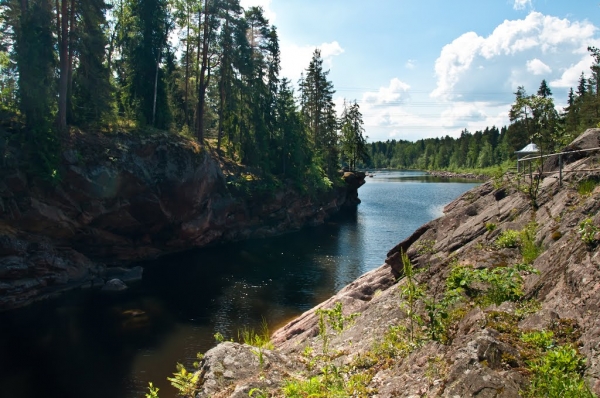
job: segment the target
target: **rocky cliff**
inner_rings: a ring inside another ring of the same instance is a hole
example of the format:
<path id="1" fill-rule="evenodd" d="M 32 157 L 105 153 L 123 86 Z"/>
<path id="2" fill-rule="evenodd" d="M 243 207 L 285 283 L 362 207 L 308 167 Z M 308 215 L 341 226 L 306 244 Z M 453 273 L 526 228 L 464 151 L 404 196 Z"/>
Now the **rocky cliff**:
<path id="1" fill-rule="evenodd" d="M 366 396 L 387 397 L 487 397 L 548 396 L 590 397 L 600 394 L 600 251 L 598 247 L 600 236 L 600 164 L 598 152 L 565 154 L 562 186 L 556 160 L 551 159 L 544 164 L 544 177 L 539 183 L 512 175 L 489 181 L 466 193 L 446 207 L 444 216 L 424 225 L 390 251 L 385 264 L 348 285 L 335 296 L 276 331 L 272 338 L 275 349 L 232 343 L 220 344 L 205 355 L 198 371 L 200 377 L 195 397 L 287 396 L 292 397 Z M 572 150 L 600 147 L 600 129 L 591 129 L 565 149 Z"/>
<path id="2" fill-rule="evenodd" d="M 66 289 L 91 284 L 102 284 L 120 271 L 124 278 L 140 277 L 139 271 L 127 274 L 125 269 L 107 267 L 155 257 L 165 253 L 226 242 L 274 235 L 323 222 L 327 217 L 341 208 L 358 203 L 357 188 L 364 183 L 364 174 L 344 173 L 346 183 L 324 193 L 306 186 L 302 192 L 290 181 L 266 181 L 260 177 L 260 173 L 224 159 L 208 148 L 201 148 L 192 140 L 176 135 L 158 132 L 143 135 L 117 134 L 72 133 L 70 141 L 64 143 L 58 177 L 49 182 L 24 172 L 24 154 L 17 148 L 6 143 L 13 141 L 9 133 L 3 132 L 0 141 L 2 155 L 0 176 L 0 310 L 17 307 Z"/>

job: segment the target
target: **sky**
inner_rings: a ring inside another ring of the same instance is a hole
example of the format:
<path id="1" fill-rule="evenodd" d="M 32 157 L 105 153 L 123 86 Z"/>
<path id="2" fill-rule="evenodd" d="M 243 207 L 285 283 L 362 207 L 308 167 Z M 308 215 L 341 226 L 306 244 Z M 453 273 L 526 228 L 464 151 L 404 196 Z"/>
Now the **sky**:
<path id="1" fill-rule="evenodd" d="M 370 142 L 392 139 L 414 140 L 449 135 L 456 138 L 464 128 L 472 132 L 488 127 L 509 125 L 508 112 L 518 86 L 524 86 L 528 93 L 535 94 L 543 78 L 550 84 L 558 111 L 565 107 L 569 87 L 576 88 L 581 72 L 589 76 L 593 60 L 587 51 L 588 46 L 600 47 L 600 1 L 590 0 L 339 0 L 241 0 L 242 7 L 261 6 L 270 22 L 277 27 L 280 41 L 282 69 L 280 75 L 296 82 L 309 63 L 315 48 L 320 48 L 336 93 L 333 98 L 340 109 L 344 100 L 358 102 L 363 115 L 365 134 Z"/>

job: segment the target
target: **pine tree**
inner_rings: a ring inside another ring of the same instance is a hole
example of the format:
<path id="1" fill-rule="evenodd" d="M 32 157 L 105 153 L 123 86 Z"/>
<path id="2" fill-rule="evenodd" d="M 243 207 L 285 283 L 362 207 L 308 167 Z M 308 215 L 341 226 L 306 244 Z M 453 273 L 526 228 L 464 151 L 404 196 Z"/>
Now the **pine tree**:
<path id="1" fill-rule="evenodd" d="M 120 25 L 124 31 L 120 35 L 122 39 L 122 69 L 120 75 L 121 94 L 123 109 L 133 118 L 143 125 L 152 125 L 159 128 L 165 128 L 169 125 L 171 118 L 168 105 L 164 71 L 160 67 L 162 61 L 167 48 L 169 33 L 172 27 L 167 0 L 127 0 L 124 9 L 123 17 L 130 23 Z"/>
<path id="2" fill-rule="evenodd" d="M 358 103 L 356 101 L 349 106 L 344 100 L 344 109 L 340 121 L 340 127 L 341 133 L 340 142 L 342 159 L 346 160 L 351 170 L 355 170 L 358 162 L 366 162 L 369 156 L 366 147 L 366 140 L 363 134 L 364 130 L 362 117 Z"/>
<path id="3" fill-rule="evenodd" d="M 113 88 L 110 81 L 109 69 L 105 61 L 105 49 L 107 45 L 107 40 L 103 28 L 106 23 L 105 14 L 108 5 L 102 0 L 80 1 L 77 8 L 79 24 L 74 34 L 75 36 L 74 45 L 78 60 L 73 76 L 72 105 L 72 121 L 82 126 L 96 126 L 113 118 Z"/>
<path id="4" fill-rule="evenodd" d="M 302 111 L 303 118 L 312 140 L 312 143 L 320 164 L 329 176 L 333 176 L 336 171 L 338 154 L 337 149 L 336 119 L 335 110 L 333 99 L 334 90 L 331 82 L 327 80 L 328 71 L 323 71 L 323 61 L 320 50 L 316 49 L 313 54 L 311 61 L 300 84 Z"/>

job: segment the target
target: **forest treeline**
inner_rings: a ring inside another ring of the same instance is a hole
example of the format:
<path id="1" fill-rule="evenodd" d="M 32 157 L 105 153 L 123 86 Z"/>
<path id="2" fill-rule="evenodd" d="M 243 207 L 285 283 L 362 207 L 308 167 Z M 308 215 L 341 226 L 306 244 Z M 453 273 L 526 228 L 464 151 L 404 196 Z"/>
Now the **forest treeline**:
<path id="1" fill-rule="evenodd" d="M 588 51 L 594 60 L 589 79 L 582 71 L 576 89 L 571 88 L 568 94 L 567 106 L 560 111 L 556 110 L 552 93 L 546 81 L 542 81 L 536 93 L 529 95 L 524 87 L 520 86 L 515 93 L 515 100 L 509 112 L 510 125 L 506 127 L 488 127 L 481 131 L 470 132 L 464 128 L 459 138 L 448 137 L 422 139 L 415 142 L 401 140 L 367 143 L 367 152 L 370 156 L 369 160 L 360 165 L 366 168 L 383 168 L 433 170 L 452 170 L 481 169 L 504 164 L 517 156 L 513 152 L 523 149 L 530 142 L 535 142 L 544 154 L 559 150 L 588 128 L 598 126 L 600 121 L 600 50 L 589 46 Z"/>
<path id="2" fill-rule="evenodd" d="M 308 178 L 329 184 L 342 164 L 353 165 L 366 157 L 363 121 L 356 101 L 346 103 L 341 115 L 337 116 L 333 100 L 334 89 L 317 48 L 298 85 L 298 93 L 294 92 L 291 81 L 280 76 L 280 54 L 277 30 L 265 17 L 261 7 L 242 8 L 237 0 L 1 0 L 0 7 L 0 107 L 4 117 L 15 118 L 22 125 L 19 139 L 42 174 L 56 176 L 61 143 L 72 127 L 86 131 L 149 131 L 159 129 L 192 137 L 202 145 L 211 145 L 222 155 L 270 175 L 302 181 Z"/>

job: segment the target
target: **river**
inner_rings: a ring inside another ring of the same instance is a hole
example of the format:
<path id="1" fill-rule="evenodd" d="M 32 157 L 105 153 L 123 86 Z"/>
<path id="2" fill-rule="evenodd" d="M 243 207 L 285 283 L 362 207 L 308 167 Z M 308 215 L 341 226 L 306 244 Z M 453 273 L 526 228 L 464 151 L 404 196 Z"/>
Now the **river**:
<path id="1" fill-rule="evenodd" d="M 108 398 L 144 397 L 149 380 L 160 388 L 160 398 L 174 398 L 176 392 L 166 380 L 178 361 L 190 367 L 198 352 L 204 352 L 215 345 L 214 334 L 218 332 L 227 338 L 237 339 L 237 331 L 243 327 L 258 328 L 263 318 L 274 329 L 327 298 L 360 275 L 383 264 L 387 251 L 423 224 L 442 215 L 443 206 L 479 183 L 470 181 L 439 179 L 415 171 L 376 172 L 358 192 L 362 202 L 355 212 L 341 215 L 323 225 L 273 238 L 235 243 L 168 256 L 145 264 L 144 279 L 121 294 L 104 294 L 98 291 L 80 290 L 18 310 L 0 314 L 0 396 L 10 398 Z"/>

